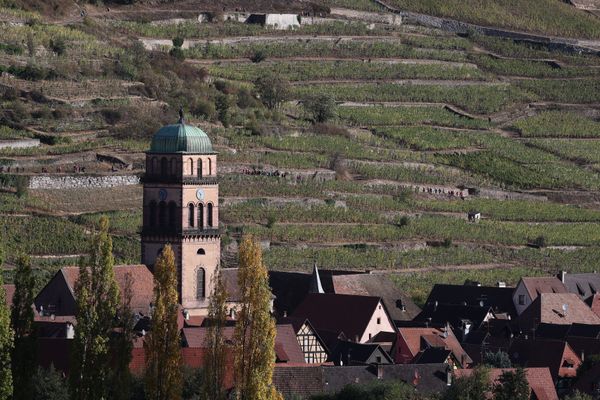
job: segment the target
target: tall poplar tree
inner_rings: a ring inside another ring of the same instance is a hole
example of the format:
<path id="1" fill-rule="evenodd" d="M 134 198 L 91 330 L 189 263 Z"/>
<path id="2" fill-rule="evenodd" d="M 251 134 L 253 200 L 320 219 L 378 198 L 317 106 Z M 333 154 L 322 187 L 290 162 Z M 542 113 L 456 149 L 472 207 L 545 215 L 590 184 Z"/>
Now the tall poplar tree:
<path id="1" fill-rule="evenodd" d="M 238 283 L 241 293 L 241 307 L 235 329 L 234 339 L 235 347 L 235 374 L 236 396 L 237 400 L 265 400 L 282 399 L 281 395 L 272 387 L 272 378 L 275 359 L 275 352 L 274 348 L 276 329 L 275 322 L 271 315 L 270 309 L 271 293 L 268 281 L 268 272 L 262 260 L 262 251 L 259 243 L 251 236 L 247 235 L 242 238 L 239 250 L 239 260 Z"/>
<path id="2" fill-rule="evenodd" d="M 100 229 L 97 235 L 92 239 L 88 263 L 80 262 L 79 277 L 75 287 L 75 295 L 77 303 L 77 324 L 72 349 L 73 358 L 70 379 L 72 400 L 99 400 L 108 398 L 111 368 L 110 340 L 115 324 L 115 317 L 120 299 L 119 290 L 114 274 L 114 258 L 112 252 L 112 240 L 109 234 L 109 220 L 103 216 L 100 220 Z"/>
<path id="3" fill-rule="evenodd" d="M 114 400 L 130 400 L 132 392 L 132 376 L 129 365 L 132 359 L 132 355 L 134 335 L 134 315 L 131 308 L 131 303 L 133 295 L 133 279 L 129 271 L 125 276 L 124 284 L 121 295 L 121 302 L 117 314 L 117 324 L 118 332 L 113 336 L 113 340 L 111 344 L 115 357 L 114 367 L 111 379 L 111 383 L 110 398 Z"/>
<path id="4" fill-rule="evenodd" d="M 213 288 L 210 299 L 209 305 L 208 320 L 209 326 L 205 345 L 207 351 L 203 377 L 201 398 L 205 400 L 224 400 L 226 397 L 223 386 L 224 382 L 226 354 L 225 341 L 223 335 L 223 328 L 225 327 L 227 315 L 227 309 L 226 305 L 227 295 L 220 268 L 219 268 L 212 278 L 213 282 Z"/>
<path id="5" fill-rule="evenodd" d="M 151 331 L 146 337 L 145 345 L 146 363 L 145 377 L 146 385 L 146 396 L 148 400 L 180 400 L 182 391 L 182 366 L 179 330 L 177 324 L 178 305 L 177 280 L 174 253 L 170 245 L 166 245 L 156 261 L 154 268 L 154 294 Z"/>
<path id="6" fill-rule="evenodd" d="M 18 258 L 14 282 L 15 290 L 11 312 L 11 322 L 14 333 L 14 349 L 12 355 L 12 367 L 14 386 L 13 400 L 25 400 L 33 398 L 32 385 L 31 383 L 32 375 L 31 371 L 35 370 L 37 366 L 35 350 L 35 338 L 33 334 L 33 321 L 34 317 L 32 305 L 34 300 L 34 284 L 35 284 L 29 257 L 22 255 Z"/>
<path id="7" fill-rule="evenodd" d="M 10 398 L 13 392 L 13 384 L 11 366 L 11 354 L 13 347 L 13 332 L 10 323 L 10 311 L 6 301 L 6 294 L 3 285 L 3 252 L 0 246 L 0 399 L 5 399 Z"/>

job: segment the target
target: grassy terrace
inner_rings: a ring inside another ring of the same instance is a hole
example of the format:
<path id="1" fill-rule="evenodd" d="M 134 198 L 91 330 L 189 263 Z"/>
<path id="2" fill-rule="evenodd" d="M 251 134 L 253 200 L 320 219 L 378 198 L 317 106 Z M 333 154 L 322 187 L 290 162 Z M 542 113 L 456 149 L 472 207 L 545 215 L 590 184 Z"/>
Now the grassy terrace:
<path id="1" fill-rule="evenodd" d="M 483 85 L 449 86 L 430 84 L 416 85 L 384 84 L 320 84 L 299 86 L 294 88 L 294 97 L 301 98 L 312 93 L 329 93 L 338 100 L 343 101 L 368 102 L 425 102 L 453 104 L 471 112 L 485 114 L 499 111 L 512 104 L 525 102 L 535 99 L 531 95 L 512 86 L 503 84 L 491 85 Z"/>
<path id="2" fill-rule="evenodd" d="M 475 35 L 460 37 L 421 27 L 338 22 L 281 32 L 238 23 L 165 24 L 87 18 L 86 23 L 63 26 L 49 25 L 39 16 L 36 23 L 19 26 L 0 24 L 0 69 L 17 76 L 18 92 L 0 91 L 0 140 L 42 136 L 45 143 L 38 148 L 0 151 L 0 165 L 22 163 L 35 172 L 56 162 L 72 163 L 97 152 L 113 154 L 131 160 L 136 174 L 153 131 L 173 121 L 183 98 L 187 120 L 207 131 L 219 154 L 224 263 L 235 258 L 226 244 L 248 231 L 271 243 L 264 259 L 271 269 L 308 271 L 315 259 L 323 268 L 405 270 L 394 279 L 418 301 L 435 281 L 461 283 L 466 278 L 492 284 L 499 280 L 514 283 L 522 275 L 597 269 L 600 253 L 600 209 L 592 200 L 600 188 L 599 95 L 600 57 L 565 53 L 534 45 Z M 10 261 L 21 251 L 32 253 L 43 280 L 59 265 L 74 264 L 96 227 L 101 212 L 109 213 L 117 262 L 139 262 L 140 187 L 122 187 L 103 190 L 32 190 L 21 199 L 9 190 L 0 192 L 0 235 L 5 239 Z M 525 21 L 534 32 L 559 29 L 548 21 L 565 18 L 563 35 L 595 37 L 596 22 L 567 5 L 542 0 L 529 4 L 498 1 L 487 16 L 471 3 L 389 0 L 403 8 L 424 11 L 430 7 L 437 15 L 451 14 L 450 5 L 472 22 L 496 21 L 501 26 L 516 28 Z M 290 82 L 291 97 L 279 108 L 269 109 L 261 103 L 254 80 L 270 73 Z M 171 40 L 178 36 L 198 44 L 183 51 L 184 62 L 169 54 L 170 45 L 161 52 L 147 53 L 135 37 Z M 314 124 L 303 100 L 317 93 L 330 95 L 335 102 L 334 115 L 324 124 Z M 329 0 L 327 4 L 370 11 L 382 11 L 371 0 Z M 453 191 L 467 187 L 476 189 L 464 200 L 422 189 L 434 186 Z M 562 202 L 504 199 L 547 190 L 560 192 L 548 197 Z M 288 171 L 287 178 L 236 173 L 243 168 Z M 526 244 L 542 236 L 547 246 L 569 246 L 573 248 L 529 248 Z M 481 211 L 484 219 L 476 225 L 464 220 L 471 209 Z M 47 101 L 38 91 L 67 101 Z M 110 163 L 96 164 L 100 170 L 110 171 Z M 512 10 L 503 20 L 498 13 Z M 83 95 L 86 101 L 68 100 Z M 42 130 L 45 136 L 25 128 Z"/>
<path id="3" fill-rule="evenodd" d="M 469 65 L 437 64 L 392 64 L 384 62 L 373 62 L 367 63 L 360 61 L 325 61 L 320 63 L 310 62 L 266 62 L 255 64 L 227 64 L 211 66 L 207 69 L 215 76 L 235 80 L 252 81 L 268 72 L 275 72 L 291 81 L 326 80 L 347 80 L 423 79 L 472 80 L 485 80 L 487 76 L 475 67 Z"/>
<path id="4" fill-rule="evenodd" d="M 474 0 L 426 0 L 415 2 L 408 0 L 386 0 L 389 5 L 402 9 L 456 19 L 477 24 L 502 27 L 517 30 L 560 36 L 583 38 L 600 38 L 600 22 L 595 17 L 564 3 L 551 0 L 538 0 L 527 2 L 523 2 L 516 0 L 480 1 Z M 559 25 L 555 22 L 560 20 Z"/>

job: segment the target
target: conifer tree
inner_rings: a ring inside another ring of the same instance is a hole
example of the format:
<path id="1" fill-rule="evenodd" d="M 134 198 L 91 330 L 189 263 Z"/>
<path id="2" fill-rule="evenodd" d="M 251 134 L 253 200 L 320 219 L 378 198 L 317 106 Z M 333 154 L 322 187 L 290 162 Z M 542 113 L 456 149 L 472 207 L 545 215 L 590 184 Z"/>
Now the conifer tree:
<path id="1" fill-rule="evenodd" d="M 33 334 L 33 311 L 32 306 L 34 299 L 34 280 L 29 257 L 23 255 L 18 258 L 14 282 L 15 284 L 15 290 L 11 312 L 11 322 L 14 333 L 14 347 L 12 355 L 12 367 L 14 386 L 13 400 L 25 400 L 33 398 L 31 381 L 32 373 L 36 367 L 35 342 L 35 338 Z"/>
<path id="2" fill-rule="evenodd" d="M 226 301 L 227 297 L 226 289 L 222 277 L 221 269 L 217 270 L 213 277 L 213 288 L 210 299 L 209 305 L 208 320 L 209 324 L 205 347 L 208 349 L 205 362 L 201 398 L 205 400 L 222 400 L 226 398 L 223 388 L 225 369 L 225 341 L 223 335 L 223 329 L 226 323 L 227 313 Z"/>
<path id="3" fill-rule="evenodd" d="M 148 400 L 180 400 L 182 391 L 182 365 L 180 349 L 180 337 L 177 323 L 178 305 L 177 280 L 174 254 L 170 245 L 166 245 L 156 261 L 154 268 L 154 294 L 151 331 L 146 337 L 145 347 L 146 361 L 145 379 L 146 387 L 146 395 Z"/>
<path id="4" fill-rule="evenodd" d="M 11 354 L 13 347 L 13 333 L 10 322 L 10 311 L 6 301 L 6 294 L 3 285 L 3 271 L 2 267 L 3 263 L 3 254 L 1 246 L 0 248 L 0 399 L 6 399 L 11 397 L 13 390 L 13 384 L 11 366 Z"/>
<path id="5" fill-rule="evenodd" d="M 109 223 L 107 217 L 101 217 L 100 222 L 100 229 L 98 234 L 92 239 L 88 263 L 80 262 L 79 277 L 75 287 L 75 295 L 77 303 L 77 324 L 72 349 L 73 359 L 70 377 L 72 400 L 92 400 L 108 398 L 109 380 L 111 375 L 110 340 L 115 324 L 115 316 L 119 302 L 120 295 L 114 274 L 114 258 L 112 252 L 112 240 L 108 231 Z"/>
<path id="6" fill-rule="evenodd" d="M 262 252 L 259 243 L 250 236 L 243 236 L 239 251 L 239 262 L 238 283 L 241 293 L 241 307 L 236 325 L 234 337 L 235 347 L 235 371 L 236 399 L 241 400 L 265 400 L 282 399 L 281 395 L 272 387 L 272 378 L 275 359 L 274 343 L 276 331 L 275 322 L 270 313 L 271 292 L 269 287 L 267 270 L 262 260 Z"/>

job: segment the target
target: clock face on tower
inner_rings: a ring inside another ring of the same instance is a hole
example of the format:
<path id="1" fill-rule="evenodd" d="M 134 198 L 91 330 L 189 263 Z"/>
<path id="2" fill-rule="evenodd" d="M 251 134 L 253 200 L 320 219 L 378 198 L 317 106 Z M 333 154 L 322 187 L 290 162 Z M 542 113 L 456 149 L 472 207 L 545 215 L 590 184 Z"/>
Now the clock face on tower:
<path id="1" fill-rule="evenodd" d="M 198 200 L 204 200 L 204 193 L 203 189 L 198 189 L 196 192 L 196 196 Z"/>

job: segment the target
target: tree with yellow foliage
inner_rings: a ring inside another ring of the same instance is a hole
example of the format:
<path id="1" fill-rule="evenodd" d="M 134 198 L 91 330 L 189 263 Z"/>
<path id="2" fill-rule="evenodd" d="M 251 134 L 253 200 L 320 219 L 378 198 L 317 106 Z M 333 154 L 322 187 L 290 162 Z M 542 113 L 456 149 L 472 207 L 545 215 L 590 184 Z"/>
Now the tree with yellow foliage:
<path id="1" fill-rule="evenodd" d="M 174 253 L 170 245 L 166 245 L 161 254 L 157 259 L 154 268 L 154 294 L 151 331 L 146 338 L 145 344 L 146 366 L 145 372 L 146 396 L 148 400 L 180 400 L 182 395 L 182 362 L 180 350 L 180 336 L 177 324 L 178 308 L 177 279 Z"/>
<path id="2" fill-rule="evenodd" d="M 241 308 L 239 312 L 234 334 L 235 352 L 235 372 L 236 400 L 278 400 L 283 398 L 272 385 L 272 380 L 275 358 L 275 352 L 274 348 L 276 331 L 275 322 L 271 314 L 271 292 L 269 286 L 267 270 L 262 260 L 262 251 L 259 244 L 252 236 L 246 235 L 242 239 L 239 249 L 239 260 L 238 283 L 241 294 Z"/>

